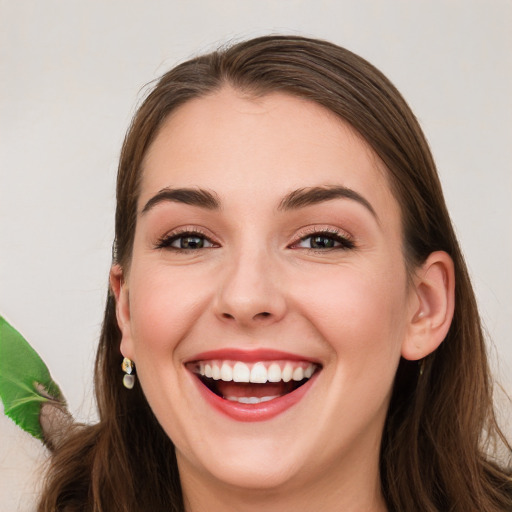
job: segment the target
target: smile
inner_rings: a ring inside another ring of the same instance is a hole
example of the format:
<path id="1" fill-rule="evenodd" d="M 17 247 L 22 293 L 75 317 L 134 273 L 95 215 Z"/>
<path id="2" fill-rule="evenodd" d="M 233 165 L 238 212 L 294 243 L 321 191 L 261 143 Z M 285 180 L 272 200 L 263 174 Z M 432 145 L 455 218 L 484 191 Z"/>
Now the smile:
<path id="1" fill-rule="evenodd" d="M 194 376 L 204 397 L 215 407 L 234 419 L 244 421 L 258 421 L 269 419 L 290 407 L 302 398 L 321 368 L 319 364 L 305 360 L 282 359 L 249 361 L 245 360 L 213 358 L 205 358 L 185 364 L 187 368 Z"/>

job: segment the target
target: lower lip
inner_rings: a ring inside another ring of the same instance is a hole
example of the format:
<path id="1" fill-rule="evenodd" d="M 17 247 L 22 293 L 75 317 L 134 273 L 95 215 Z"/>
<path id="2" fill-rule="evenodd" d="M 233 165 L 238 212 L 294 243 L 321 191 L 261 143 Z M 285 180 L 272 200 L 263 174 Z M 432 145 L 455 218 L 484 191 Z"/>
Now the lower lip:
<path id="1" fill-rule="evenodd" d="M 215 394 L 207 387 L 194 375 L 192 376 L 203 398 L 215 409 L 234 420 L 242 422 L 253 422 L 269 420 L 289 409 L 303 399 L 306 394 L 310 389 L 317 377 L 319 372 L 316 372 L 307 382 L 295 390 L 282 396 L 269 401 L 256 404 L 244 404 L 224 399 Z"/>

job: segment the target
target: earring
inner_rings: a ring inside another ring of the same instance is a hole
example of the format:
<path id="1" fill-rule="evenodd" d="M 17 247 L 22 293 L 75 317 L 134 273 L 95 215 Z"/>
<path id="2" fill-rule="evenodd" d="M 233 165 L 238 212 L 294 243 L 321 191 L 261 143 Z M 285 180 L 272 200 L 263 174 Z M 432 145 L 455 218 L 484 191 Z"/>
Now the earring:
<path id="1" fill-rule="evenodd" d="M 135 376 L 134 374 L 135 370 L 135 366 L 133 362 L 129 359 L 125 357 L 123 360 L 121 367 L 125 374 L 123 377 L 123 385 L 128 389 L 133 389 L 135 382 Z"/>

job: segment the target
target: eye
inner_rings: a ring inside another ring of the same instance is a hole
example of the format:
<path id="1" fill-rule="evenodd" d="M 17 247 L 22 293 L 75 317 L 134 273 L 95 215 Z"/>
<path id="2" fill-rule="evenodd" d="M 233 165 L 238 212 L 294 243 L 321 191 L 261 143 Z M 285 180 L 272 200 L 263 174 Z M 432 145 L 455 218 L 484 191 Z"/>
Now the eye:
<path id="1" fill-rule="evenodd" d="M 325 231 L 321 232 L 316 232 L 303 237 L 291 247 L 309 249 L 317 251 L 339 249 L 351 249 L 355 247 L 354 243 L 346 237 L 341 235 L 337 232 L 330 232 Z"/>
<path id="2" fill-rule="evenodd" d="M 168 248 L 178 250 L 188 251 L 214 247 L 217 246 L 212 241 L 201 233 L 195 232 L 182 232 L 178 233 L 172 233 L 165 236 L 159 240 L 156 246 L 158 248 Z"/>

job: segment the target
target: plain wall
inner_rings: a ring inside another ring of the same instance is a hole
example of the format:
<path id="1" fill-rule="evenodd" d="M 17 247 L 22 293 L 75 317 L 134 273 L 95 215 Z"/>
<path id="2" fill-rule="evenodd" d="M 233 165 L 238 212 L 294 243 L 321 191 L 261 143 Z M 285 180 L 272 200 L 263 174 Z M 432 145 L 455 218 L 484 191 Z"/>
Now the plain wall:
<path id="1" fill-rule="evenodd" d="M 496 347 L 490 354 L 499 365 L 501 381 L 511 390 L 512 333 L 512 65 L 512 2 L 506 0 L 422 1 L 265 0 L 83 1 L 0 1 L 0 312 L 22 332 L 45 360 L 69 401 L 71 410 L 80 420 L 93 420 L 92 369 L 106 292 L 113 234 L 114 189 L 117 160 L 125 130 L 143 91 L 143 86 L 180 61 L 225 42 L 272 32 L 301 34 L 328 39 L 362 55 L 388 75 L 412 106 L 431 144 L 455 226 L 469 264 L 486 328 Z"/>

